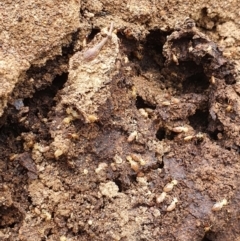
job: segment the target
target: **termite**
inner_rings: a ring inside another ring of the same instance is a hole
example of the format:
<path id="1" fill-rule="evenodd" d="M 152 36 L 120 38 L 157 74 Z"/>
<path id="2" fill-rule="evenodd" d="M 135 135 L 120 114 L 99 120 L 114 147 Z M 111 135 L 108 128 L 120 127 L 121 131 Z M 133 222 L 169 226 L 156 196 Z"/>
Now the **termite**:
<path id="1" fill-rule="evenodd" d="M 188 132 L 188 127 L 180 126 L 172 128 L 172 131 L 177 133 L 186 132 L 184 133 Z"/>
<path id="2" fill-rule="evenodd" d="M 166 211 L 168 211 L 168 212 L 172 211 L 176 208 L 176 204 L 178 201 L 178 199 L 177 198 L 173 198 L 173 200 L 169 206 L 167 207 Z"/>
<path id="3" fill-rule="evenodd" d="M 176 184 L 177 186 L 178 181 L 177 183 L 177 180 L 172 180 L 170 183 L 166 184 L 166 185 L 163 189 L 164 192 L 168 192 L 172 191 L 173 188 Z"/>
<path id="4" fill-rule="evenodd" d="M 224 200 L 215 203 L 212 208 L 212 211 L 220 211 L 221 210 L 223 206 L 227 205 L 227 200 L 226 199 L 222 199 Z"/>
<path id="5" fill-rule="evenodd" d="M 137 131 L 133 131 L 129 136 L 127 140 L 129 143 L 135 140 L 137 136 Z"/>
<path id="6" fill-rule="evenodd" d="M 167 193 L 166 192 L 162 192 L 159 196 L 156 197 L 156 202 L 158 203 L 162 203 L 166 197 Z"/>

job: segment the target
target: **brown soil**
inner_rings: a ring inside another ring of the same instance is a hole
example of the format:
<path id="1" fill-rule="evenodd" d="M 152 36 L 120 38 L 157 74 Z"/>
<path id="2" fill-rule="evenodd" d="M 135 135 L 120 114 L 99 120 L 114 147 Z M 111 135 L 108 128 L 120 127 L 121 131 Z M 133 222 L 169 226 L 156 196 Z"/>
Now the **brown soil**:
<path id="1" fill-rule="evenodd" d="M 4 37 L 1 51 L 0 74 L 6 82 L 0 89 L 1 108 L 0 133 L 0 241 L 31 241 L 117 240 L 212 241 L 240 241 L 240 188 L 240 166 L 239 162 L 240 144 L 240 90 L 238 45 L 240 41 L 240 34 L 234 19 L 237 3 L 232 0 L 232 15 L 224 15 L 223 6 L 201 2 L 190 9 L 181 0 L 175 14 L 176 2 L 134 1 L 119 3 L 100 1 L 85 2 L 70 1 L 69 6 L 61 1 L 56 9 L 46 0 L 46 4 L 36 1 L 37 6 L 42 12 L 42 21 L 49 20 L 47 45 L 40 41 L 34 46 L 32 41 L 28 40 L 29 29 L 10 43 Z M 86 61 L 83 54 L 104 38 L 112 20 L 115 25 L 115 31 L 96 57 L 91 61 Z M 5 30 L 10 33 L 32 24 L 24 25 L 24 18 L 31 16 L 32 5 L 23 1 L 22 8 L 26 15 L 18 20 L 22 23 L 13 30 Z M 0 5 L 9 10 L 11 16 L 22 17 L 12 13 L 20 14 L 19 7 L 7 1 Z M 217 210 L 213 208 L 217 202 L 221 203 L 225 198 L 228 202 Z M 12 49 L 20 50 L 16 56 L 10 54 L 10 45 Z M 62 21 L 53 11 L 64 14 Z M 39 35 L 38 31 L 33 30 L 31 37 Z M 176 181 L 168 191 L 165 186 Z M 166 189 L 166 197 L 160 200 L 161 195 Z M 59 18 L 58 28 L 53 27 Z M 187 19 L 184 9 L 190 14 Z M 77 15 L 80 8 L 80 21 Z"/>

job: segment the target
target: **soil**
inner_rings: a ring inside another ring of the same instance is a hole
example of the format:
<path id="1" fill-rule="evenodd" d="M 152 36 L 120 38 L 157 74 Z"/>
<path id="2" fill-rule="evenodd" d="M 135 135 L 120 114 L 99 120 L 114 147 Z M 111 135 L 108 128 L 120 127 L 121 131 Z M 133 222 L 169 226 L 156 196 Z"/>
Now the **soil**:
<path id="1" fill-rule="evenodd" d="M 185 1 L 107 1 L 61 1 L 3 1 L 0 5 L 1 20 L 0 67 L 1 80 L 0 97 L 0 240 L 19 241 L 129 240 L 200 241 L 240 241 L 240 166 L 239 162 L 240 146 L 240 61 L 239 49 L 240 37 L 239 25 L 240 15 L 237 1 L 200 1 L 191 5 Z M 106 35 L 112 21 L 114 32 L 98 53 L 97 46 Z M 85 52 L 94 54 L 93 61 L 86 58 Z"/>

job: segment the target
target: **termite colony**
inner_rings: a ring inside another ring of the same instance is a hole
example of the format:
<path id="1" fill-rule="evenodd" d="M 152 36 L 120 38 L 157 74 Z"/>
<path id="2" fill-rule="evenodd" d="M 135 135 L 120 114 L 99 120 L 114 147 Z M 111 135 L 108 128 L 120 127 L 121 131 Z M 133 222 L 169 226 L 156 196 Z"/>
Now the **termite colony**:
<path id="1" fill-rule="evenodd" d="M 140 168 L 146 165 L 146 161 L 140 156 L 142 155 L 133 154 L 126 156 L 126 160 L 130 163 L 131 169 L 135 171 L 137 173 L 138 177 L 143 175 L 143 173 L 139 171 L 142 169 Z"/>
<path id="2" fill-rule="evenodd" d="M 166 128 L 170 131 L 171 131 L 177 135 L 177 139 L 182 140 L 187 142 L 192 140 L 197 141 L 202 141 L 206 135 L 200 132 L 196 133 L 192 127 L 190 125 L 184 124 L 185 125 L 171 126 L 166 126 Z M 181 102 L 180 101 L 179 99 L 174 97 L 170 97 L 166 93 L 165 97 L 170 100 L 164 100 L 160 102 L 163 107 L 167 107 L 171 105 L 177 105 Z M 145 119 L 153 115 L 154 110 L 149 108 L 141 108 L 137 110 L 139 111 L 139 112 Z M 134 131 L 129 135 L 128 140 L 129 143 L 137 139 L 137 133 L 138 132 Z M 132 95 L 133 95 L 135 99 L 136 96 L 136 90 L 134 86 L 132 90 Z M 226 109 L 228 110 L 226 111 L 230 111 L 230 107 Z"/>
<path id="3" fill-rule="evenodd" d="M 126 157 L 127 162 L 128 161 L 130 165 L 132 170 L 137 173 L 137 177 L 141 177 L 140 178 L 144 176 L 144 173 L 141 172 L 141 167 L 145 166 L 146 165 L 146 161 L 138 154 L 131 154 L 127 156 Z M 167 195 L 167 193 L 169 193 L 173 190 L 174 186 L 178 184 L 177 180 L 172 180 L 171 182 L 166 184 L 163 189 L 163 192 L 159 195 L 156 196 L 156 201 L 158 204 L 163 202 L 165 199 Z M 127 142 L 130 143 L 138 139 L 138 132 L 136 131 L 134 131 L 130 133 L 127 139 Z M 173 211 L 176 207 L 178 200 L 175 196 L 172 201 L 166 209 L 167 212 Z M 115 161 L 118 161 L 119 158 L 115 158 Z"/>
<path id="4" fill-rule="evenodd" d="M 159 195 L 156 196 L 156 203 L 162 203 L 165 199 L 167 195 L 167 193 L 169 193 L 173 190 L 174 186 L 178 184 L 177 180 L 172 180 L 171 182 L 166 184 L 163 189 L 163 192 Z M 167 212 L 173 211 L 176 207 L 176 202 L 177 204 L 178 200 L 175 196 L 172 201 L 168 207 L 166 209 Z"/>
<path id="5" fill-rule="evenodd" d="M 182 139 L 187 142 L 188 141 L 194 140 L 197 141 L 201 141 L 203 140 L 205 136 L 204 134 L 200 132 L 195 134 L 193 128 L 190 126 L 185 125 L 183 126 L 179 126 L 168 128 L 172 131 L 177 134 L 179 139 Z"/>
<path id="6" fill-rule="evenodd" d="M 141 157 L 141 155 L 133 153 L 127 156 L 126 155 L 126 160 L 130 163 L 131 169 L 135 171 L 138 175 L 139 176 L 143 175 L 142 174 L 140 171 L 142 167 L 146 165 L 146 161 Z M 138 132 L 136 131 L 132 131 L 134 132 L 131 132 L 127 139 L 128 144 L 129 143 L 133 142 L 133 141 L 138 139 Z"/>
<path id="7" fill-rule="evenodd" d="M 126 159 L 129 163 L 131 167 L 131 169 L 137 173 L 137 177 L 141 177 L 145 175 L 141 171 L 141 167 L 146 165 L 146 161 L 138 154 L 131 154 L 127 156 L 126 155 Z M 156 196 L 156 202 L 158 203 L 162 203 L 166 197 L 167 195 L 167 193 L 169 193 L 173 190 L 174 186 L 178 184 L 177 180 L 172 180 L 171 182 L 166 184 L 163 189 L 163 192 L 159 195 Z M 127 139 L 128 143 L 130 143 L 137 139 L 138 138 L 138 134 L 137 131 L 132 131 L 134 132 L 131 132 Z M 172 201 L 168 207 L 166 209 L 167 212 L 173 211 L 176 207 L 176 202 L 177 204 L 178 200 L 175 196 Z M 114 157 L 115 161 L 118 161 L 119 158 Z"/>
<path id="8" fill-rule="evenodd" d="M 173 105 L 171 106 L 175 106 L 179 104 L 180 102 L 181 101 L 177 98 L 173 97 L 170 97 L 167 93 L 165 97 L 168 99 L 166 99 L 162 101 L 161 100 L 161 105 L 165 107 Z"/>
<path id="9" fill-rule="evenodd" d="M 166 126 L 168 130 L 172 131 L 172 132 L 176 133 L 177 137 L 185 142 L 193 140 L 198 141 L 202 141 L 206 135 L 200 132 L 196 133 L 194 129 L 190 125 L 184 124 L 185 125 Z M 147 162 L 138 154 L 131 154 L 126 156 L 126 159 L 129 163 L 132 170 L 137 174 L 137 178 L 143 178 L 145 174 L 141 171 L 143 166 L 145 166 Z M 160 194 L 156 194 L 155 199 L 156 197 L 156 203 L 159 204 L 163 203 L 172 191 L 177 184 L 179 184 L 177 180 L 173 179 L 172 181 L 168 183 L 164 186 L 162 191 Z M 170 212 L 176 209 L 177 205 L 179 201 L 177 197 L 172 197 L 169 205 L 164 208 L 165 212 Z M 220 210 L 227 204 L 227 200 L 223 199 L 222 201 L 217 202 L 212 206 L 211 211 L 215 212 Z M 128 135 L 127 141 L 129 144 L 139 139 L 139 133 L 135 130 Z M 176 98 L 171 98 L 171 100 L 163 101 L 162 104 L 164 106 L 168 106 L 174 104 L 178 104 L 180 101 Z M 144 118 L 148 118 L 148 116 L 153 110 L 149 111 L 146 109 L 140 108 L 139 111 Z M 123 159 L 116 157 L 115 158 L 116 163 L 122 163 Z M 133 95 L 136 96 L 135 90 L 133 87 Z M 211 80 L 213 82 L 215 81 L 214 76 Z"/>
<path id="10" fill-rule="evenodd" d="M 146 161 L 140 156 L 142 155 L 135 154 L 131 154 L 126 157 L 126 159 L 130 165 L 132 170 L 136 172 L 138 177 L 141 177 L 145 175 L 141 171 L 141 167 L 145 165 L 146 165 Z M 174 179 L 173 180 L 165 185 L 161 194 L 157 195 L 156 196 L 156 203 L 158 204 L 163 203 L 167 196 L 173 189 L 178 183 L 178 181 Z M 172 127 L 171 130 L 176 133 L 184 134 L 188 132 L 190 128 L 187 126 L 175 126 L 177 127 Z M 212 208 L 212 211 L 220 211 L 223 207 L 223 206 L 227 205 L 227 201 L 228 200 L 224 199 L 223 200 L 215 203 Z M 183 139 L 186 141 L 193 140 L 191 139 L 202 140 L 205 136 L 201 133 L 197 133 L 197 134 L 185 136 Z M 175 196 L 165 210 L 168 212 L 173 211 L 176 207 L 177 202 L 178 204 L 178 200 Z M 138 132 L 136 131 L 132 131 L 134 132 L 131 132 L 127 139 L 128 143 L 130 143 L 138 139 Z M 116 163 L 122 163 L 122 159 L 117 156 L 115 159 Z"/>

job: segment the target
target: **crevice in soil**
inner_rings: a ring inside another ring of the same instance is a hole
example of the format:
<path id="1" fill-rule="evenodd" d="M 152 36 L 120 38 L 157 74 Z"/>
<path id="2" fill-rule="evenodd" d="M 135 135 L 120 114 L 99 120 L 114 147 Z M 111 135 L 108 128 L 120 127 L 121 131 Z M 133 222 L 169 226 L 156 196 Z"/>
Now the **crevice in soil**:
<path id="1" fill-rule="evenodd" d="M 212 241 L 212 240 L 207 238 L 206 235 L 205 235 L 203 239 L 200 241 Z"/>
<path id="2" fill-rule="evenodd" d="M 203 93 L 204 91 L 204 90 L 208 89 L 209 85 L 209 81 L 207 77 L 204 73 L 205 72 L 198 72 L 200 73 L 196 73 L 190 76 L 184 81 L 182 85 L 183 91 L 183 93 Z"/>
<path id="3" fill-rule="evenodd" d="M 198 132 L 206 132 L 209 123 L 208 122 L 208 118 L 209 114 L 207 110 L 197 109 L 194 115 L 189 116 L 188 119 L 190 123 L 191 126 Z"/>
<path id="4" fill-rule="evenodd" d="M 156 138 L 161 141 L 166 138 L 166 132 L 164 128 L 162 127 L 160 127 L 157 132 L 156 134 Z"/>
<path id="5" fill-rule="evenodd" d="M 136 105 L 137 109 L 144 108 L 148 108 L 153 110 L 156 109 L 156 106 L 153 105 L 147 101 L 144 100 L 141 96 L 137 96 L 136 101 Z"/>
<path id="6" fill-rule="evenodd" d="M 157 132 L 156 134 L 156 138 L 161 141 L 165 139 L 169 140 L 173 140 L 174 138 L 174 137 L 178 134 L 171 131 L 167 130 L 163 127 L 160 127 Z"/>

